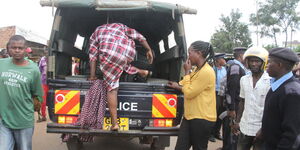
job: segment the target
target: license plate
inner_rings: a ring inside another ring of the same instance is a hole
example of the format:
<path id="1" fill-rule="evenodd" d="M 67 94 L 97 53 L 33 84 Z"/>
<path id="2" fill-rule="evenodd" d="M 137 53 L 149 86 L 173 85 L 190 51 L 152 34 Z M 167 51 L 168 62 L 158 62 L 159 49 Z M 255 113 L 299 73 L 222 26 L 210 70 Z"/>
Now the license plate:
<path id="1" fill-rule="evenodd" d="M 118 118 L 119 130 L 124 131 L 130 130 L 129 129 L 129 124 L 128 122 L 129 118 Z M 103 130 L 110 130 L 110 129 L 112 125 L 111 118 L 109 117 L 104 117 L 103 124 Z"/>

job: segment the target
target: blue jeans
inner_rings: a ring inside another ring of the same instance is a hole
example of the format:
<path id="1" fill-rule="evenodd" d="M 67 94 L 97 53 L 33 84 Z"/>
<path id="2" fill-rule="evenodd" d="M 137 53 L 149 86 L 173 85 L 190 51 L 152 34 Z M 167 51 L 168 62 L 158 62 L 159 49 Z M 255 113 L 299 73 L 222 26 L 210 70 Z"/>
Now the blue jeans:
<path id="1" fill-rule="evenodd" d="M 4 126 L 1 117 L 0 120 L 0 150 L 14 150 L 14 145 L 16 145 L 18 150 L 32 150 L 32 139 L 34 128 L 18 129 L 11 129 Z"/>

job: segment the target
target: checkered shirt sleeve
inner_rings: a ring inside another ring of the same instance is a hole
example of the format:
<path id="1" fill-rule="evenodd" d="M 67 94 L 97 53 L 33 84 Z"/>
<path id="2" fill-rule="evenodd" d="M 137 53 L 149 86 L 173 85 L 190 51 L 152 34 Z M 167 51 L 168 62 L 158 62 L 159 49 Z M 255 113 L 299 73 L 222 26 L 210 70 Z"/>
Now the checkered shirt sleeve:
<path id="1" fill-rule="evenodd" d="M 98 50 L 99 44 L 97 40 L 97 32 L 95 32 L 91 35 L 90 39 L 89 44 L 90 42 L 89 55 L 90 61 L 96 61 L 98 56 Z"/>
<path id="2" fill-rule="evenodd" d="M 127 36 L 131 37 L 133 39 L 137 40 L 141 42 L 141 41 L 145 41 L 147 39 L 145 37 L 134 29 L 130 28 L 125 25 L 124 24 L 124 29 Z"/>

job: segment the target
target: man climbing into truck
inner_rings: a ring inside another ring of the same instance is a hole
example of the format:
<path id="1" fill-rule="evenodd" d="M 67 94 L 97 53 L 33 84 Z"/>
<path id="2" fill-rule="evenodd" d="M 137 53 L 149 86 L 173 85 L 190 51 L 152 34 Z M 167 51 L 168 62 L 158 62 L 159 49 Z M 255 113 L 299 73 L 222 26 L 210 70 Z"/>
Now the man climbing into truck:
<path id="1" fill-rule="evenodd" d="M 151 49 L 143 35 L 142 35 L 135 30 L 126 26 L 126 25 L 119 23 L 113 23 L 109 24 L 105 24 L 98 27 L 97 28 L 90 38 L 90 47 L 89 52 L 91 73 L 90 76 L 90 80 L 94 80 L 97 79 L 96 74 L 96 63 L 97 58 L 100 64 L 100 69 L 103 74 L 103 78 L 108 87 L 107 93 L 107 97 L 108 105 L 110 113 L 112 120 L 112 125 L 111 130 L 116 131 L 119 129 L 117 121 L 117 96 L 119 84 L 119 79 L 124 70 L 126 72 L 129 74 L 134 74 L 139 73 L 142 77 L 146 77 L 150 72 L 146 70 L 139 69 L 131 65 L 130 62 L 132 62 L 136 54 L 135 49 L 135 44 L 133 39 L 138 40 L 141 44 L 147 51 L 147 58 L 151 64 L 153 60 L 153 57 Z"/>

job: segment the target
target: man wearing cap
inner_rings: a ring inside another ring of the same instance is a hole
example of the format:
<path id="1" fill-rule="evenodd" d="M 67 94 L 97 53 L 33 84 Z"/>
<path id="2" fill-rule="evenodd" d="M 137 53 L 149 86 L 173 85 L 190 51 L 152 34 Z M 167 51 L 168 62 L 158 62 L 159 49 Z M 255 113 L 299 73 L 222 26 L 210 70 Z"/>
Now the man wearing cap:
<path id="1" fill-rule="evenodd" d="M 238 109 L 238 104 L 240 100 L 239 93 L 240 95 L 240 78 L 246 74 L 247 70 L 245 66 L 243 64 L 243 56 L 247 48 L 243 47 L 236 47 L 238 48 L 234 48 L 234 58 L 233 62 L 229 67 L 227 71 L 227 89 L 225 95 L 225 103 L 227 111 L 228 116 L 224 118 L 223 127 L 223 150 L 236 150 L 237 148 L 237 136 L 233 135 L 231 130 L 231 126 L 235 121 L 236 117 L 236 113 Z"/>
<path id="2" fill-rule="evenodd" d="M 218 116 L 224 111 L 224 107 L 223 106 L 221 96 L 217 93 L 219 93 L 220 89 L 221 80 L 225 77 L 227 73 L 226 70 L 226 66 L 225 68 L 226 63 L 225 58 L 224 60 L 225 55 L 224 53 L 220 53 L 215 55 L 215 65 L 213 68 L 215 72 L 216 76 L 216 104 L 217 116 Z M 212 130 L 211 137 L 208 139 L 212 142 L 214 142 L 216 141 L 215 138 L 222 140 L 222 136 L 220 134 L 221 124 L 222 126 L 222 120 L 218 118 L 217 117 L 217 121 Z"/>
<path id="3" fill-rule="evenodd" d="M 266 97 L 262 122 L 262 136 L 265 142 L 265 150 L 300 150 L 300 84 L 298 80 L 293 76 L 292 71 L 293 67 L 297 61 L 299 63 L 299 59 L 295 53 L 291 50 L 287 48 L 275 48 L 270 51 L 269 56 L 269 62 L 267 66 L 267 71 L 272 78 L 271 81 L 271 88 L 268 93 Z"/>

